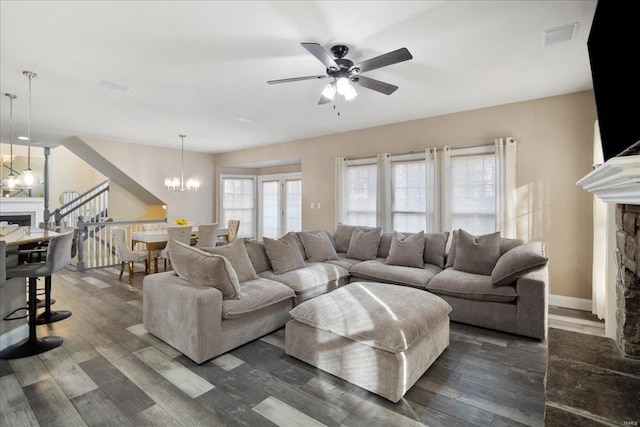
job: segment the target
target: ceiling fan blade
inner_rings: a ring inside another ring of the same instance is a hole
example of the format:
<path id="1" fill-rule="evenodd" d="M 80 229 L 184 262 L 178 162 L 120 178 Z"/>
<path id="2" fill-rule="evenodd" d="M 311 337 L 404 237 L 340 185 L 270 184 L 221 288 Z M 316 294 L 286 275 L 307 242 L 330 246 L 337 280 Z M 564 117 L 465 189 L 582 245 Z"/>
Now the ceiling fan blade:
<path id="1" fill-rule="evenodd" d="M 335 61 L 332 55 L 318 43 L 306 43 L 304 42 L 300 44 L 309 51 L 313 55 L 324 64 L 326 68 L 330 68 L 341 69 Z"/>
<path id="2" fill-rule="evenodd" d="M 358 77 L 351 81 L 354 83 L 364 87 L 384 94 L 389 95 L 396 91 L 398 88 L 398 86 L 393 85 L 380 81 L 362 76 L 358 76 Z"/>
<path id="3" fill-rule="evenodd" d="M 306 80 L 319 79 L 323 79 L 329 77 L 326 75 L 317 75 L 313 76 L 309 76 L 301 77 L 290 78 L 275 80 L 267 81 L 268 84 L 276 84 L 290 82 Z"/>
<path id="4" fill-rule="evenodd" d="M 318 105 L 322 105 L 333 102 L 332 101 L 332 99 L 327 97 L 323 95 L 322 94 L 318 102 Z"/>
<path id="5" fill-rule="evenodd" d="M 397 63 L 412 59 L 413 57 L 406 47 L 396 50 L 362 62 L 353 66 L 351 69 L 358 68 L 360 73 L 362 73 Z"/>

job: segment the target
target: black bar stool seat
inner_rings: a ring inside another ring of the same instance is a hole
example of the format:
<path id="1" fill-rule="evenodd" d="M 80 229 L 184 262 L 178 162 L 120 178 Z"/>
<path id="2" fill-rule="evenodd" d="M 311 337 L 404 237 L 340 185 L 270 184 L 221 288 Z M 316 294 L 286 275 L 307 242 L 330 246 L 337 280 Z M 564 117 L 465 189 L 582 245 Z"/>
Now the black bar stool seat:
<path id="1" fill-rule="evenodd" d="M 74 235 L 74 231 L 51 238 L 47 249 L 47 254 L 45 262 L 23 264 L 6 269 L 6 279 L 24 277 L 29 279 L 28 292 L 29 334 L 28 338 L 1 351 L 0 359 L 13 359 L 31 356 L 45 352 L 61 345 L 63 341 L 62 337 L 52 336 L 38 338 L 36 334 L 37 316 L 37 277 L 48 277 L 65 268 L 71 262 L 71 251 Z"/>

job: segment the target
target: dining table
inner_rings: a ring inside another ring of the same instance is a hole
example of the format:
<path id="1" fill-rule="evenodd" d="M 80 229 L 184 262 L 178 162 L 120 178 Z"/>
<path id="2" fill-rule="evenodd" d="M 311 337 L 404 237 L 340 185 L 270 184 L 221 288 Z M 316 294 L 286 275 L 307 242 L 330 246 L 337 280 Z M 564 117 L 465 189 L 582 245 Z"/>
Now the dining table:
<path id="1" fill-rule="evenodd" d="M 131 231 L 131 238 L 132 250 L 137 243 L 143 243 L 146 245 L 147 255 L 147 264 L 150 270 L 153 251 L 164 247 L 168 241 L 168 232 L 166 230 L 149 230 Z M 229 232 L 228 233 L 228 228 L 220 228 L 218 231 L 217 236 L 222 238 L 223 240 L 227 240 Z M 192 245 L 197 241 L 197 225 L 192 230 Z M 154 269 L 157 274 L 158 271 L 157 257 L 154 264 Z"/>

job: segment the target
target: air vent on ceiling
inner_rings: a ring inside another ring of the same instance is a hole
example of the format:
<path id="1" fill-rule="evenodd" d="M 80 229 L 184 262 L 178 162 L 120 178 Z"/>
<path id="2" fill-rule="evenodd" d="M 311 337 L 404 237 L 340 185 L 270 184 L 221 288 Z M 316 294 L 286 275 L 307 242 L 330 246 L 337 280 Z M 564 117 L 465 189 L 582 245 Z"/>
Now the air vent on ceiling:
<path id="1" fill-rule="evenodd" d="M 575 22 L 570 24 L 546 30 L 544 32 L 545 39 L 544 40 L 544 45 L 547 46 L 554 44 L 571 40 L 575 35 L 578 23 Z"/>
<path id="2" fill-rule="evenodd" d="M 132 88 L 114 83 L 107 81 L 102 80 L 97 83 L 97 85 L 106 89 L 122 92 L 127 92 L 131 90 Z"/>

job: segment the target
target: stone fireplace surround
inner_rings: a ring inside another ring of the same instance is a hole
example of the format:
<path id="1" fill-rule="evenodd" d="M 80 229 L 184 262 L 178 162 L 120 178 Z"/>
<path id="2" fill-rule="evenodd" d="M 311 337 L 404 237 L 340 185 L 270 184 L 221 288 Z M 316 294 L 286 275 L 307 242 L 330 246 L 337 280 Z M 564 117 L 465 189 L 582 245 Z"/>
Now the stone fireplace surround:
<path id="1" fill-rule="evenodd" d="M 610 222 L 614 222 L 615 230 L 608 231 L 615 243 L 615 256 L 617 271 L 615 283 L 607 283 L 607 313 L 605 317 L 607 336 L 615 339 L 617 348 L 623 356 L 640 360 L 640 193 L 640 155 L 613 157 L 603 164 L 598 166 L 576 183 L 606 203 L 615 204 L 615 218 Z M 615 333 L 609 334 L 609 324 L 615 324 Z"/>
<path id="2" fill-rule="evenodd" d="M 618 266 L 619 270 L 616 285 L 617 307 L 616 313 L 617 331 L 616 344 L 623 355 L 634 358 L 640 359 L 640 205 L 617 204 L 616 209 L 616 241 Z"/>

